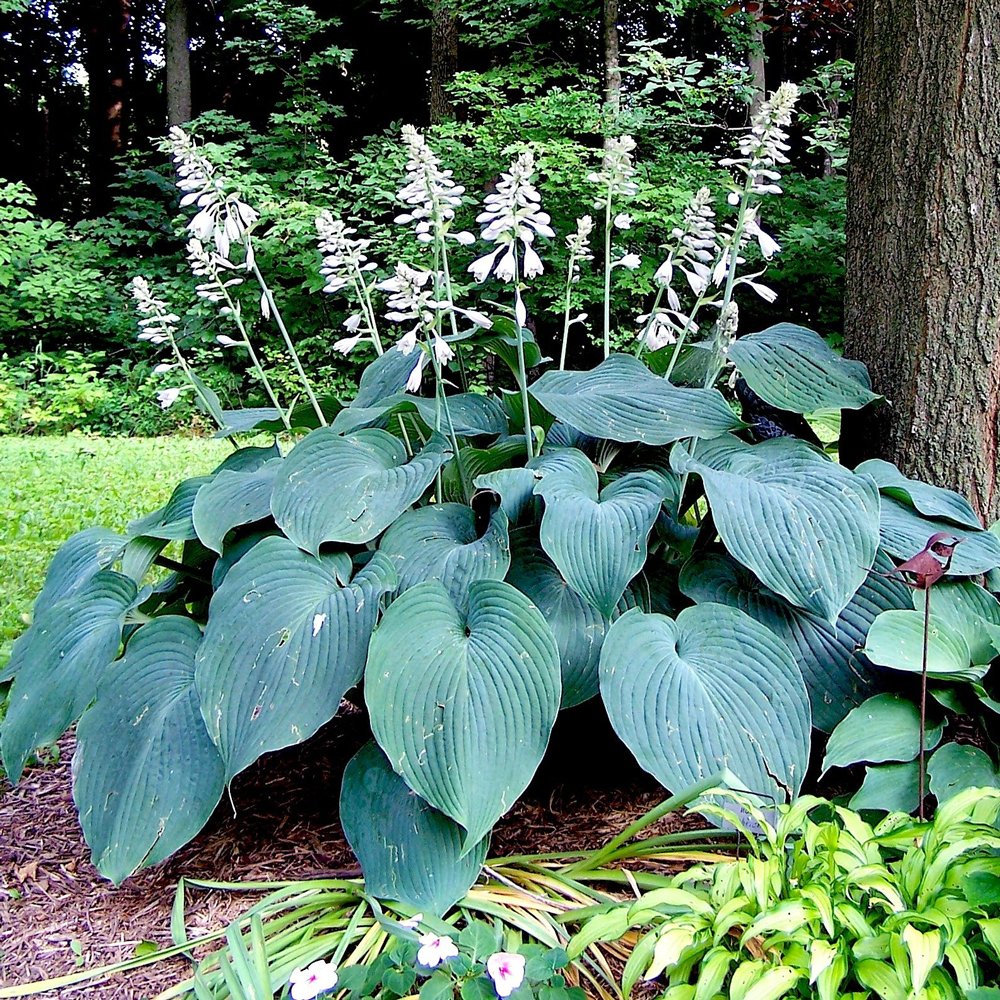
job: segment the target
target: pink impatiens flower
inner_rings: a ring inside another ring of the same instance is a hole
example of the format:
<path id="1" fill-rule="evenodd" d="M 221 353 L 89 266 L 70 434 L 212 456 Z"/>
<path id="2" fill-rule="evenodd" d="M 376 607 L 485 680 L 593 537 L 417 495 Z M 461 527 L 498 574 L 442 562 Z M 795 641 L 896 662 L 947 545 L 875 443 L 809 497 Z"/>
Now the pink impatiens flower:
<path id="1" fill-rule="evenodd" d="M 294 971 L 290 978 L 290 995 L 293 1000 L 310 1000 L 336 987 L 338 980 L 337 970 L 332 962 L 319 960 L 310 964 L 307 968 Z"/>
<path id="2" fill-rule="evenodd" d="M 519 954 L 500 952 L 490 956 L 486 963 L 488 974 L 493 981 L 498 997 L 506 998 L 523 983 L 525 971 L 525 958 Z"/>
<path id="3" fill-rule="evenodd" d="M 418 964 L 428 968 L 436 968 L 441 962 L 458 955 L 459 951 L 450 937 L 426 934 L 419 937 L 420 946 L 416 957 Z"/>

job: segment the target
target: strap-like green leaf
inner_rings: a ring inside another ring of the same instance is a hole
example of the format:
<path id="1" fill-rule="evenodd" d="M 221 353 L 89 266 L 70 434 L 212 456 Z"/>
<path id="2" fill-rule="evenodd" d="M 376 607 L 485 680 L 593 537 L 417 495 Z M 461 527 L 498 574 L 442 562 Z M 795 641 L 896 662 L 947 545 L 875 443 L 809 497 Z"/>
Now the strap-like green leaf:
<path id="1" fill-rule="evenodd" d="M 205 728 L 194 687 L 195 655 L 202 633 L 191 619 L 167 615 L 141 627 L 130 641 L 124 657 L 104 674 L 95 704 L 84 713 L 77 728 L 77 747 L 73 765 L 73 794 L 95 866 L 117 885 L 141 866 L 154 864 L 176 851 L 199 832 L 218 803 L 224 788 L 223 763 Z"/>
<path id="2" fill-rule="evenodd" d="M 370 742 L 357 753 L 344 770 L 339 813 L 344 833 L 363 869 L 366 891 L 376 897 L 401 901 L 424 913 L 439 916 L 462 898 L 478 877 L 486 856 L 488 837 L 463 854 L 463 828 L 415 794 L 393 770 L 377 743 Z"/>
<path id="3" fill-rule="evenodd" d="M 883 575 L 892 570 L 892 562 L 880 551 L 872 570 L 833 625 L 811 612 L 794 606 L 762 585 L 750 571 L 723 553 L 711 553 L 684 566 L 680 580 L 681 590 L 698 603 L 717 602 L 738 608 L 768 627 L 786 642 L 796 659 L 810 694 L 814 727 L 830 732 L 849 710 L 877 690 L 885 674 L 872 667 L 862 651 L 872 621 L 883 610 L 911 607 L 911 592 L 900 579 Z"/>
<path id="4" fill-rule="evenodd" d="M 206 726 L 224 761 L 227 781 L 255 761 L 263 753 L 302 742 L 335 715 L 344 693 L 361 678 L 370 634 L 377 617 L 380 597 L 395 585 L 395 576 L 387 560 L 378 555 L 344 587 L 337 578 L 339 562 L 307 555 L 286 539 L 276 536 L 263 539 L 231 568 L 212 600 L 208 625 L 197 657 L 196 682 Z"/>
<path id="5" fill-rule="evenodd" d="M 321 428 L 308 435 L 291 453 L 279 470 L 271 503 L 273 516 L 286 535 L 304 549 L 315 554 L 324 542 L 365 543 L 375 538 L 422 495 L 447 457 L 447 442 L 435 434 L 421 452 L 409 460 L 403 443 L 382 429 L 365 429 L 344 437 L 329 428 Z"/>
<path id="6" fill-rule="evenodd" d="M 540 543 L 568 583 L 606 618 L 610 616 L 632 578 L 640 571 L 646 560 L 648 536 L 659 512 L 663 495 L 663 482 L 652 473 L 630 473 L 614 481 L 600 492 L 597 471 L 586 455 L 575 449 L 563 449 L 548 456 L 535 492 L 546 502 L 540 529 Z"/>
<path id="7" fill-rule="evenodd" d="M 25 762 L 35 747 L 57 740 L 92 701 L 104 671 L 118 654 L 125 615 L 136 599 L 136 585 L 129 577 L 104 569 L 64 600 L 56 601 L 38 615 L 31 628 L 15 642 L 8 670 L 16 678 L 10 693 L 7 713 L 0 728 L 0 745 L 5 770 L 13 783 L 20 778 Z"/>
<path id="8" fill-rule="evenodd" d="M 613 727 L 641 765 L 669 789 L 676 791 L 727 768 L 747 790 L 781 802 L 798 792 L 808 763 L 810 726 L 809 700 L 802 677 L 786 645 L 771 631 L 742 612 L 719 604 L 702 604 L 683 611 L 674 619 L 633 609 L 618 619 L 607 632 L 601 654 L 601 692 Z"/>
<path id="9" fill-rule="evenodd" d="M 439 581 L 424 582 L 406 592 L 388 608 L 370 643 L 365 692 L 374 734 L 395 769 L 418 794 L 467 829 L 463 851 L 473 850 L 501 815 L 510 808 L 531 779 L 545 749 L 561 698 L 558 650 L 551 631 L 538 609 L 514 587 L 502 582 L 480 580 L 469 586 L 467 612 L 459 608 Z"/>
<path id="10" fill-rule="evenodd" d="M 386 531 L 378 550 L 391 560 L 397 572 L 399 593 L 427 580 L 440 580 L 457 604 L 464 604 L 471 581 L 479 579 L 503 580 L 510 563 L 510 548 L 507 517 L 499 506 L 482 527 L 477 527 L 474 511 L 467 505 L 448 503 L 430 505 L 406 512 Z"/>
<path id="11" fill-rule="evenodd" d="M 867 370 L 863 364 L 845 359 L 830 348 L 821 336 L 808 329 L 790 323 L 783 323 L 741 337 L 730 347 L 729 356 L 752 390 L 773 406 L 800 414 L 822 409 L 857 409 L 881 397 L 873 392 Z"/>
<path id="12" fill-rule="evenodd" d="M 693 458 L 682 444 L 675 446 L 671 461 L 676 471 L 701 476 L 716 526 L 727 549 L 736 560 L 751 569 L 764 584 L 794 604 L 833 623 L 864 580 L 875 559 L 878 543 L 879 495 L 870 478 L 854 475 L 803 442 L 786 437 L 751 446 L 730 437 L 700 444 Z"/>
<path id="13" fill-rule="evenodd" d="M 555 417 L 594 437 L 622 442 L 638 442 L 660 445 L 686 438 L 712 438 L 742 425 L 723 398 L 716 390 L 679 388 L 654 375 L 633 356 L 613 355 L 590 372 L 548 371 L 530 387 L 531 394 Z"/>

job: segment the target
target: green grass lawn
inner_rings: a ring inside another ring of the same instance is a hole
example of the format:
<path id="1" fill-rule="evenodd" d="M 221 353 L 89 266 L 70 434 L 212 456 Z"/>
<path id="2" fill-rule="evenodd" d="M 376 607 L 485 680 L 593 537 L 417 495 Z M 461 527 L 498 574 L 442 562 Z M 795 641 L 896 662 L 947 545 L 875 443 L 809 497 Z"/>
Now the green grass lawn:
<path id="1" fill-rule="evenodd" d="M 211 471 L 232 449 L 228 442 L 185 438 L 129 439 L 93 439 L 81 437 L 15 438 L 0 437 L 0 666 L 8 660 L 12 642 L 28 623 L 32 604 L 43 583 L 46 567 L 56 549 L 74 532 L 96 524 L 121 532 L 130 520 L 163 504 L 179 480 Z"/>

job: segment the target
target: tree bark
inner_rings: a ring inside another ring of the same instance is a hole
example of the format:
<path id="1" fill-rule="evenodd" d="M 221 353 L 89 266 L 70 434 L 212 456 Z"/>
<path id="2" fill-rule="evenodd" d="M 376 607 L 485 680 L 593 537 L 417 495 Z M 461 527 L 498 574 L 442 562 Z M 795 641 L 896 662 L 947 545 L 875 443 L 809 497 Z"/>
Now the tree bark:
<path id="1" fill-rule="evenodd" d="M 870 456 L 895 462 L 905 474 L 961 491 L 988 522 L 1000 515 L 998 468 L 1000 437 L 1000 107 L 995 95 L 1000 82 L 997 42 L 1000 37 L 1000 7 L 975 0 L 863 0 L 861 11 L 851 155 L 848 170 L 847 273 L 845 312 L 845 353 L 868 364 L 875 390 L 891 399 L 891 405 L 846 415 L 842 453 L 849 465 Z"/>
<path id="2" fill-rule="evenodd" d="M 749 67 L 752 79 L 753 93 L 750 108 L 750 117 L 754 118 L 766 100 L 765 52 L 764 41 L 764 4 L 759 2 L 748 6 L 748 12 L 751 19 L 751 43 L 749 53 Z"/>
<path id="3" fill-rule="evenodd" d="M 164 48 L 168 126 L 181 125 L 191 120 L 193 115 L 192 108 L 191 62 L 189 43 L 189 21 L 188 0 L 165 0 L 164 16 L 165 34 Z"/>
<path id="4" fill-rule="evenodd" d="M 618 28 L 619 10 L 619 0 L 603 0 L 603 35 L 605 94 L 605 105 L 611 116 L 616 117 L 621 113 L 621 87 L 622 83 L 620 63 L 620 41 Z"/>
<path id="5" fill-rule="evenodd" d="M 445 87 L 453 81 L 458 67 L 458 20 L 448 0 L 434 0 L 432 7 L 432 16 L 430 102 L 429 110 L 431 123 L 435 124 L 453 116 L 454 110 Z"/>

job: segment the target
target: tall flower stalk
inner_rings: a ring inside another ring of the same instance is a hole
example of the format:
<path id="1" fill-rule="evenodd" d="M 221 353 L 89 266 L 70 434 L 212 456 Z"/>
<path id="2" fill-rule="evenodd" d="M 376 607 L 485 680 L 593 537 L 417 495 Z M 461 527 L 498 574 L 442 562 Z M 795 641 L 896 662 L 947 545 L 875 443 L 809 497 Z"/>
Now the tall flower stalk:
<path id="1" fill-rule="evenodd" d="M 169 132 L 167 142 L 176 166 L 178 187 L 182 193 L 181 207 L 196 206 L 198 211 L 187 226 L 189 235 L 204 244 L 212 242 L 219 257 L 230 262 L 233 244 L 241 245 L 244 250 L 243 267 L 253 274 L 261 290 L 260 308 L 263 317 L 275 321 L 303 387 L 321 425 L 325 426 L 327 421 L 269 287 L 256 262 L 251 233 L 259 218 L 258 213 L 242 199 L 225 178 L 219 176 L 214 166 L 185 131 L 175 125 Z"/>
<path id="2" fill-rule="evenodd" d="M 577 229 L 566 238 L 566 245 L 569 252 L 565 298 L 563 329 L 559 369 L 565 370 L 569 333 L 571 326 L 586 320 L 588 314 L 582 313 L 571 319 L 572 297 L 572 288 L 581 278 L 580 263 L 594 259 L 590 246 L 590 238 L 594 225 L 591 215 L 585 215 L 576 220 Z"/>
<path id="3" fill-rule="evenodd" d="M 590 174 L 587 179 L 601 188 L 601 196 L 593 203 L 596 208 L 604 211 L 604 292 L 603 313 L 604 357 L 610 356 L 610 312 L 611 278 L 613 269 L 618 266 L 633 268 L 638 266 L 640 259 L 633 254 L 627 254 L 617 261 L 612 261 L 612 236 L 615 228 L 628 228 L 628 224 L 615 227 L 615 218 L 624 221 L 625 216 L 613 216 L 615 199 L 634 197 L 639 189 L 633 179 L 635 171 L 633 154 L 637 144 L 632 136 L 624 135 L 608 141 L 601 170 Z"/>
<path id="4" fill-rule="evenodd" d="M 527 373 L 524 342 L 527 314 L 522 295 L 522 281 L 538 276 L 543 272 L 543 264 L 533 245 L 536 235 L 554 238 L 550 216 L 541 210 L 540 195 L 535 185 L 535 163 L 533 154 L 526 150 L 512 162 L 508 171 L 502 174 L 495 191 L 484 199 L 484 210 L 476 219 L 484 227 L 481 236 L 484 241 L 495 244 L 495 248 L 472 263 L 468 269 L 478 282 L 483 282 L 492 274 L 499 279 L 513 285 L 518 365 L 518 379 L 522 404 L 527 456 L 529 462 L 534 456 L 534 444 L 527 387 Z"/>

